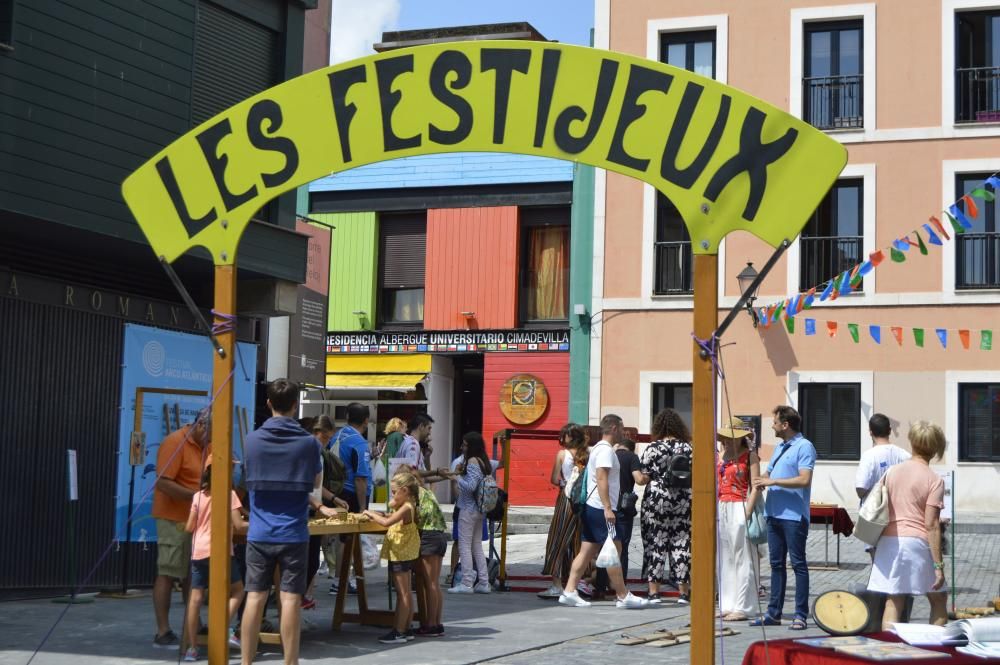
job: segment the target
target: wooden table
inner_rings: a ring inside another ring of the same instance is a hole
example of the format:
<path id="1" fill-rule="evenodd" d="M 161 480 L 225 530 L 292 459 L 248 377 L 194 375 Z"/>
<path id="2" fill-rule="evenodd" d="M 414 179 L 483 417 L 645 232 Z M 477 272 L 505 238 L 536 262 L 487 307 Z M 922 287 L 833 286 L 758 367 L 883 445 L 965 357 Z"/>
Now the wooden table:
<path id="1" fill-rule="evenodd" d="M 309 520 L 309 532 L 311 536 L 322 535 L 347 535 L 342 552 L 353 560 L 357 587 L 358 612 L 344 612 L 348 593 L 350 566 L 343 566 L 340 573 L 339 584 L 331 626 L 331 630 L 339 630 L 343 623 L 390 627 L 394 625 L 395 612 L 390 610 L 371 609 L 368 605 L 361 541 L 361 534 L 385 534 L 388 529 L 372 521 L 354 523 L 350 522 L 340 522 L 328 523 L 317 520 Z M 422 621 L 424 617 L 425 600 L 421 585 L 417 585 L 417 610 L 414 617 Z M 281 644 L 280 633 L 262 633 L 260 635 L 260 642 L 271 644 Z M 276 571 L 276 582 L 279 575 Z"/>

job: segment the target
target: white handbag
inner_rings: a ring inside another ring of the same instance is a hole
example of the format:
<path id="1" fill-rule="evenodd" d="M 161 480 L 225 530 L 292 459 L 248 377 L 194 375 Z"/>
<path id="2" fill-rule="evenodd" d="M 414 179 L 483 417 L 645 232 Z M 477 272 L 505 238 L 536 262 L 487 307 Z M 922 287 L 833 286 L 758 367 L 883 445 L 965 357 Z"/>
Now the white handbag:
<path id="1" fill-rule="evenodd" d="M 885 482 L 891 468 L 872 489 L 866 497 L 859 511 L 858 519 L 853 530 L 853 535 L 866 544 L 875 545 L 880 538 L 889 521 L 889 497 Z"/>

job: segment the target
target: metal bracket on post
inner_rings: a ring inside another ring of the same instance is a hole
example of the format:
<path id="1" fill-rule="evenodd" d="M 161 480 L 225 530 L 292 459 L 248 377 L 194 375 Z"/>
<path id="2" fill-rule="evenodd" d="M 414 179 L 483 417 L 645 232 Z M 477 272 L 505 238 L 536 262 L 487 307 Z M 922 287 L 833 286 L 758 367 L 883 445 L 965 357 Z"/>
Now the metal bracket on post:
<path id="1" fill-rule="evenodd" d="M 210 340 L 216 352 L 220 358 L 226 358 L 226 352 L 212 331 L 212 327 L 207 322 L 171 265 L 162 255 L 158 260 L 170 279 L 199 325 L 205 329 Z"/>
<path id="2" fill-rule="evenodd" d="M 792 242 L 786 239 L 781 242 L 760 272 L 730 311 L 720 326 L 718 327 L 713 336 L 716 338 L 721 338 L 727 329 L 739 314 L 753 294 L 773 267 L 784 252 Z M 700 353 L 703 360 L 707 358 L 707 352 L 703 348 Z"/>

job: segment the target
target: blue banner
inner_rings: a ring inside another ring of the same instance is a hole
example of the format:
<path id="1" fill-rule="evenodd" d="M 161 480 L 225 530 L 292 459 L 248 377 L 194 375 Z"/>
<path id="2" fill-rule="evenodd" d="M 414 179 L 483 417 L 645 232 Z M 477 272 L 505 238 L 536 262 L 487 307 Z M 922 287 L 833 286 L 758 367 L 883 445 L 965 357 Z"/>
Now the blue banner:
<path id="1" fill-rule="evenodd" d="M 156 479 L 156 464 L 160 443 L 168 432 L 192 422 L 200 409 L 209 404 L 212 394 L 213 350 L 208 337 L 126 323 L 125 330 L 121 394 L 115 531 L 117 540 L 126 540 L 126 522 L 129 511 L 129 487 L 134 477 L 131 542 L 150 542 L 156 540 L 155 522 L 151 516 L 152 487 Z M 239 343 L 233 378 L 235 406 L 246 409 L 246 421 L 252 429 L 254 421 L 255 385 L 257 348 L 254 344 Z M 143 392 L 142 431 L 145 436 L 145 453 L 141 463 L 133 467 L 130 463 L 130 447 L 134 428 L 137 390 L 142 389 L 201 391 L 203 395 Z M 242 448 L 234 410 L 232 448 L 235 459 L 242 460 Z M 234 468 L 234 476 L 239 479 L 241 466 Z"/>

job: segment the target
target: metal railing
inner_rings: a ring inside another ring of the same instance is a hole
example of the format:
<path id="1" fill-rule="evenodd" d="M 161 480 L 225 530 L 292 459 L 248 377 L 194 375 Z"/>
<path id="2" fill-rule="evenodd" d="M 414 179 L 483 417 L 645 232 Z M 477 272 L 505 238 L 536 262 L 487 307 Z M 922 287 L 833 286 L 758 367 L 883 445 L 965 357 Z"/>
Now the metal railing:
<path id="1" fill-rule="evenodd" d="M 955 119 L 956 123 L 971 123 L 1000 122 L 1000 67 L 977 67 L 973 68 L 956 68 L 956 82 Z"/>
<path id="2" fill-rule="evenodd" d="M 956 238 L 956 289 L 1000 289 L 1000 231 L 990 233 L 966 233 Z"/>
<path id="3" fill-rule="evenodd" d="M 855 266 L 862 260 L 863 237 L 856 236 L 805 237 L 800 238 L 800 285 L 803 290 L 820 284 Z"/>
<path id="4" fill-rule="evenodd" d="M 822 130 L 863 128 L 863 75 L 808 77 L 803 78 L 803 118 L 815 127 Z"/>
<path id="5" fill-rule="evenodd" d="M 669 295 L 692 293 L 692 267 L 693 263 L 691 241 L 672 241 L 670 242 L 656 242 L 654 246 L 655 256 L 654 295 Z"/>

